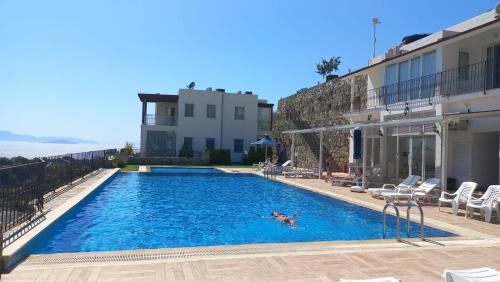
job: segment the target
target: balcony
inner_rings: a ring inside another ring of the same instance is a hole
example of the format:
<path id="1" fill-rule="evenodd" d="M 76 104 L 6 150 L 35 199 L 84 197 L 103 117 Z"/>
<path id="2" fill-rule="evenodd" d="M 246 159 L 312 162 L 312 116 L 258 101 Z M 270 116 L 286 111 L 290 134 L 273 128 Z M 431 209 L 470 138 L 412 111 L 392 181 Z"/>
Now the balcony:
<path id="1" fill-rule="evenodd" d="M 383 108 L 389 109 L 390 107 L 411 102 L 417 102 L 431 104 L 435 101 L 439 101 L 441 97 L 449 97 L 479 92 L 486 93 L 487 89 L 500 88 L 500 66 L 492 61 L 485 61 L 478 63 L 469 65 L 401 82 L 369 90 L 361 95 L 355 96 L 352 103 L 351 112 Z"/>
<path id="2" fill-rule="evenodd" d="M 145 125 L 153 125 L 172 126 L 177 126 L 177 121 L 176 116 L 162 115 L 157 115 L 151 114 L 153 115 L 146 115 L 145 118 Z"/>

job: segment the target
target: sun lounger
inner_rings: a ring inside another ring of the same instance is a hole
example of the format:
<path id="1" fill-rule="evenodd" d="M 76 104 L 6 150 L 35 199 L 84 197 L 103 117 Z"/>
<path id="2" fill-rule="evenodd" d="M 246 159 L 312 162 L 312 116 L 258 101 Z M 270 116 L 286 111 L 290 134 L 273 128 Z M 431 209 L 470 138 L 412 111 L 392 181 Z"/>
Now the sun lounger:
<path id="1" fill-rule="evenodd" d="M 482 217 L 484 216 L 486 222 L 491 222 L 492 213 L 496 210 L 497 216 L 497 221 L 500 216 L 500 212 L 498 208 L 498 202 L 500 202 L 500 185 L 490 185 L 482 197 L 478 199 L 471 196 L 468 201 L 466 207 L 466 211 L 465 216 L 468 217 L 468 216 L 473 217 L 474 209 L 479 209 Z"/>
<path id="2" fill-rule="evenodd" d="M 445 282 L 491 282 L 500 281 L 500 273 L 494 269 L 490 268 L 475 268 L 477 269 L 459 270 L 445 270 L 442 275 Z"/>
<path id="3" fill-rule="evenodd" d="M 400 282 L 400 280 L 392 277 L 385 277 L 381 278 L 377 278 L 364 280 L 357 280 L 345 279 L 341 279 L 337 282 Z"/>
<path id="4" fill-rule="evenodd" d="M 415 189 L 414 190 L 412 194 L 412 199 L 417 202 L 421 199 L 427 200 L 428 203 L 430 203 L 432 198 L 432 200 L 438 200 L 439 198 L 439 191 L 440 179 L 436 178 L 429 178 Z"/>
<path id="5" fill-rule="evenodd" d="M 424 198 L 428 198 L 430 193 L 440 184 L 440 180 L 435 178 L 430 178 L 421 184 L 416 188 L 409 187 L 403 186 L 398 186 L 394 192 L 383 192 L 382 195 L 387 202 L 398 202 L 402 200 L 409 201 L 418 197 L 421 196 Z M 438 198 L 436 194 L 436 199 Z"/>
<path id="6" fill-rule="evenodd" d="M 443 203 L 448 203 L 452 205 L 452 210 L 454 215 L 457 215 L 460 204 L 467 204 L 468 200 L 471 196 L 474 191 L 477 187 L 477 183 L 473 182 L 463 182 L 456 192 L 452 194 L 451 193 L 443 192 L 441 193 L 441 197 L 439 198 L 438 203 L 439 211 Z"/>
<path id="7" fill-rule="evenodd" d="M 379 197 L 385 192 L 392 192 L 396 191 L 397 188 L 408 188 L 408 189 L 414 186 L 419 179 L 420 181 L 421 176 L 411 175 L 404 180 L 398 185 L 397 186 L 393 184 L 384 184 L 382 188 L 369 188 L 368 191 L 372 196 L 373 197 Z"/>

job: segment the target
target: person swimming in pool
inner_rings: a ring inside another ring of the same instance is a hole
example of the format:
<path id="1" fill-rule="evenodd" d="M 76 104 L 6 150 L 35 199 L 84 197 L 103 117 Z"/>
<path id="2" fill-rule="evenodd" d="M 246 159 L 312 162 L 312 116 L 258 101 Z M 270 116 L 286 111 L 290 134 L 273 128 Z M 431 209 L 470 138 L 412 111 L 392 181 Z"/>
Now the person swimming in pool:
<path id="1" fill-rule="evenodd" d="M 278 221 L 289 225 L 292 226 L 296 226 L 296 220 L 293 218 L 289 217 L 282 213 L 278 211 L 273 211 L 271 215 L 274 218 Z"/>

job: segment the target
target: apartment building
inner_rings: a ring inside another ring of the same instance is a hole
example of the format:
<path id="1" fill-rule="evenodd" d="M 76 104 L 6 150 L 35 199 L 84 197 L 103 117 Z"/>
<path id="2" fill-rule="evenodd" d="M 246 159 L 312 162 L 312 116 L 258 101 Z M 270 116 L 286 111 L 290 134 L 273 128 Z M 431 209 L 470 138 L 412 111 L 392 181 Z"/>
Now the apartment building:
<path id="1" fill-rule="evenodd" d="M 264 135 L 271 133 L 272 123 L 272 113 L 273 105 L 264 100 L 259 100 L 257 95 L 250 92 L 226 93 L 224 89 L 208 90 L 180 89 L 177 95 L 151 94 L 138 93 L 139 98 L 142 103 L 142 114 L 140 154 L 144 157 L 155 157 L 176 156 L 183 147 L 192 149 L 195 153 L 210 149 L 230 149 L 232 162 L 241 162 L 244 153 L 248 151 L 251 143 Z"/>
<path id="2" fill-rule="evenodd" d="M 464 181 L 476 181 L 482 187 L 500 183 L 499 157 L 500 151 L 500 8 L 496 8 L 460 23 L 434 33 L 409 37 L 400 44 L 381 55 L 370 59 L 368 65 L 339 78 L 353 82 L 353 77 L 361 75 L 367 78 L 367 89 L 359 94 L 351 90 L 350 110 L 344 114 L 350 121 L 349 125 L 293 130 L 285 133 L 296 134 L 342 130 L 351 130 L 351 137 L 356 129 L 362 132 L 362 153 L 360 159 L 355 159 L 354 137 L 350 139 L 350 163 L 359 165 L 365 172 L 372 167 L 382 168 L 383 176 L 389 178 L 404 178 L 409 175 L 420 175 L 424 179 L 434 177 L 442 179 L 442 188 Z"/>

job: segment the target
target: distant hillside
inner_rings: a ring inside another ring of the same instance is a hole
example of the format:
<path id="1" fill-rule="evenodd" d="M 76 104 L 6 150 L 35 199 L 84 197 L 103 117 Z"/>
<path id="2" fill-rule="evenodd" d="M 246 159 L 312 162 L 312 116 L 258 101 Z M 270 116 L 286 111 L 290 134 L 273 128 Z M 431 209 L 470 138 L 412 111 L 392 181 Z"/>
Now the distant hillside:
<path id="1" fill-rule="evenodd" d="M 4 130 L 0 130 L 0 141 L 28 142 L 42 143 L 65 144 L 97 144 L 96 141 L 80 139 L 71 137 L 38 137 L 30 135 L 22 135 L 13 133 L 9 131 Z"/>

